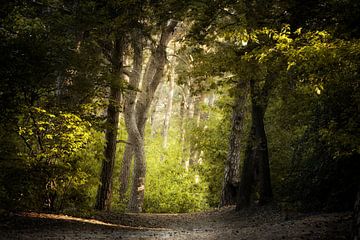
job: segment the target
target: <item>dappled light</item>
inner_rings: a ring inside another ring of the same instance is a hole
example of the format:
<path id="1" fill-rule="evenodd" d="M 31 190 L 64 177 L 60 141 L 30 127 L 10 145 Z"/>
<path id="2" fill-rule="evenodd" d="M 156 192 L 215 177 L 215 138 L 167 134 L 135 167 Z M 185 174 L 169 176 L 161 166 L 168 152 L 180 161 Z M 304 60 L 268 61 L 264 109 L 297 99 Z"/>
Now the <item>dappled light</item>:
<path id="1" fill-rule="evenodd" d="M 0 232 L 6 232 L 6 239 L 108 239 L 358 239 L 360 232 L 360 113 L 360 71 L 360 7 L 357 0 L 290 1 L 282 0 L 257 1 L 201 0 L 184 1 L 96 0 L 33 0 L 29 1 L 6 1 L 0 4 L 0 213 Z"/>

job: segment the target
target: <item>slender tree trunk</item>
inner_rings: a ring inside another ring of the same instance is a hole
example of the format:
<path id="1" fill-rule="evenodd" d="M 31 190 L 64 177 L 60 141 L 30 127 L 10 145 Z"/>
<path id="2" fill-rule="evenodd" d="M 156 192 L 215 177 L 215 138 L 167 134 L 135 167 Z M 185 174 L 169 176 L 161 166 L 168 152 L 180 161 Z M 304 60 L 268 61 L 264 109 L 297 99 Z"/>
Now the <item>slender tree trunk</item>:
<path id="1" fill-rule="evenodd" d="M 141 33 L 136 29 L 132 34 L 132 45 L 134 52 L 133 64 L 133 68 L 130 74 L 129 79 L 129 84 L 133 89 L 129 91 L 125 94 L 125 107 L 124 109 L 125 115 L 129 115 L 125 120 L 126 125 L 130 124 L 131 115 L 135 115 L 135 108 L 137 99 L 137 93 L 135 89 L 138 89 L 140 84 L 143 60 L 143 41 Z M 122 161 L 122 166 L 120 174 L 120 183 L 119 194 L 120 202 L 124 202 L 126 193 L 128 189 L 129 185 L 130 168 L 133 157 L 133 153 L 134 151 L 133 147 L 135 143 L 134 135 L 128 132 L 128 137 L 127 141 L 128 143 L 125 148 Z M 132 120 L 136 122 L 136 119 Z"/>
<path id="2" fill-rule="evenodd" d="M 152 103 L 149 111 L 150 113 L 150 118 L 151 132 L 151 136 L 155 136 L 157 133 L 158 127 L 156 119 L 157 113 L 157 107 L 160 99 L 162 99 L 162 94 L 163 82 L 160 82 L 158 89 L 159 93 L 155 95 L 154 99 Z"/>
<path id="3" fill-rule="evenodd" d="M 200 125 L 200 121 L 202 118 L 201 106 L 203 103 L 205 96 L 203 93 L 199 96 L 198 95 L 194 101 L 193 100 L 194 105 L 194 109 L 192 118 L 195 120 L 196 127 L 199 127 Z M 198 164 L 199 160 L 199 154 L 198 146 L 196 138 L 195 137 L 195 141 L 190 147 L 190 153 L 189 164 L 190 166 Z"/>
<path id="4" fill-rule="evenodd" d="M 225 165 L 224 179 L 220 204 L 221 206 L 232 205 L 236 203 L 237 193 L 239 188 L 240 176 L 240 164 L 241 142 L 243 130 L 244 110 L 246 100 L 246 96 L 247 90 L 245 84 L 239 85 L 237 91 L 240 93 L 236 96 L 232 114 L 232 123 L 230 136 L 229 143 L 229 148 L 227 158 Z"/>
<path id="5" fill-rule="evenodd" d="M 182 149 L 182 164 L 185 168 L 187 172 L 189 165 L 188 150 L 188 148 L 186 144 L 186 119 L 188 119 L 189 113 L 189 103 L 190 93 L 188 84 L 185 84 L 183 90 L 182 99 L 180 109 L 180 116 L 181 120 L 180 125 L 180 142 Z"/>
<path id="6" fill-rule="evenodd" d="M 145 186 L 146 162 L 144 151 L 144 134 L 147 117 L 148 112 L 154 97 L 155 92 L 162 78 L 166 61 L 166 48 L 172 36 L 176 23 L 175 21 L 169 21 L 168 25 L 163 30 L 157 47 L 150 58 L 144 73 L 143 82 L 143 87 L 135 107 L 135 114 L 125 114 L 125 121 L 129 135 L 132 135 L 133 143 L 133 147 L 135 159 L 134 164 L 133 184 L 129 203 L 128 210 L 132 212 L 141 212 L 144 198 Z"/>
<path id="7" fill-rule="evenodd" d="M 123 55 L 124 43 L 122 37 L 118 37 L 115 41 L 112 56 L 112 61 L 111 61 L 113 72 L 113 76 L 110 88 L 109 105 L 108 104 L 107 115 L 106 132 L 105 136 L 106 142 L 104 153 L 105 158 L 102 164 L 100 181 L 100 185 L 98 189 L 96 202 L 95 207 L 98 210 L 110 210 L 111 206 L 112 190 L 112 180 L 115 160 L 116 148 L 117 134 L 118 128 L 120 107 L 121 93 L 121 80 L 123 69 Z"/>
<path id="8" fill-rule="evenodd" d="M 125 114 L 127 124 L 127 128 L 128 132 L 131 137 L 133 146 L 132 146 L 134 157 L 134 167 L 133 180 L 130 199 L 128 206 L 128 210 L 131 212 L 141 212 L 142 210 L 143 199 L 144 199 L 145 182 L 146 164 L 144 150 L 144 144 L 143 137 L 137 126 L 135 115 L 131 114 Z"/>
<path id="9" fill-rule="evenodd" d="M 163 139 L 163 149 L 167 149 L 168 143 L 168 133 L 170 125 L 170 121 L 172 113 L 173 98 L 174 94 L 175 81 L 174 70 L 174 66 L 173 68 L 169 74 L 169 86 L 167 99 L 166 110 L 164 120 L 162 135 Z"/>

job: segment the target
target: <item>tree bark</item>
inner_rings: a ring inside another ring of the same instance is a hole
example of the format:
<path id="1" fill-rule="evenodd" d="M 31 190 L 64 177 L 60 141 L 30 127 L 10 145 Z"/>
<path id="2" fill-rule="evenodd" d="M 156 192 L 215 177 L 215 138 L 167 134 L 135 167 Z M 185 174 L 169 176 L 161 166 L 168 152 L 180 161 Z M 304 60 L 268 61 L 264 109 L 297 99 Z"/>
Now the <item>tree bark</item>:
<path id="1" fill-rule="evenodd" d="M 259 189 L 259 205 L 264 205 L 272 200 L 272 192 L 271 183 L 269 162 L 267 142 L 267 137 L 265 132 L 264 123 L 263 118 L 264 120 L 264 111 L 263 107 L 257 104 L 253 104 L 253 116 L 254 114 L 253 121 L 255 122 L 254 126 L 255 130 L 255 149 L 254 158 L 256 168 L 255 169 L 255 173 L 258 173 Z"/>
<path id="2" fill-rule="evenodd" d="M 255 187 L 254 184 L 257 180 L 259 191 L 259 204 L 262 205 L 271 201 L 273 196 L 271 184 L 269 160 L 268 154 L 267 139 L 264 124 L 264 117 L 269 97 L 269 92 L 273 83 L 272 82 L 276 76 L 270 74 L 267 80 L 266 80 L 263 88 L 256 87 L 254 79 L 250 81 L 250 93 L 252 108 L 252 121 L 250 133 L 245 154 L 244 166 L 243 166 L 237 201 L 237 210 L 241 209 L 250 205 L 252 191 Z"/>
<path id="3" fill-rule="evenodd" d="M 186 119 L 188 119 L 189 113 L 189 103 L 190 93 L 188 83 L 186 83 L 183 88 L 181 105 L 180 106 L 180 142 L 182 149 L 182 164 L 185 168 L 187 172 L 189 165 L 188 150 L 188 148 L 186 144 Z"/>
<path id="4" fill-rule="evenodd" d="M 176 23 L 175 21 L 169 21 L 168 25 L 163 30 L 157 47 L 150 57 L 145 71 L 143 77 L 143 85 L 142 90 L 136 103 L 135 110 L 125 114 L 125 122 L 129 136 L 132 135 L 134 155 L 135 157 L 134 166 L 133 183 L 128 209 L 131 212 L 141 212 L 143 204 L 145 187 L 146 161 L 144 151 L 144 136 L 145 126 L 147 119 L 147 115 L 156 90 L 162 78 L 166 61 L 166 48 L 172 36 Z"/>
<path id="5" fill-rule="evenodd" d="M 134 142 L 130 139 L 132 138 L 128 137 L 127 140 L 128 143 L 126 144 L 123 156 L 120 174 L 120 179 L 119 198 L 120 202 L 125 203 L 125 197 L 129 186 L 130 168 L 133 156 L 133 149 L 130 143 Z"/>
<path id="6" fill-rule="evenodd" d="M 162 132 L 163 142 L 163 149 L 167 149 L 168 143 L 168 133 L 170 125 L 170 121 L 172 113 L 173 98 L 174 94 L 175 80 L 175 70 L 174 72 L 175 67 L 173 65 L 172 68 L 169 74 L 169 86 L 167 99 L 166 110 L 164 120 L 163 128 Z"/>
<path id="7" fill-rule="evenodd" d="M 160 82 L 160 83 L 158 87 L 158 91 L 160 91 L 160 93 L 155 95 L 154 99 L 152 103 L 149 111 L 150 113 L 150 119 L 151 131 L 151 135 L 152 137 L 156 136 L 158 128 L 158 122 L 156 118 L 157 117 L 158 105 L 159 102 L 162 98 L 161 94 L 163 86 L 163 82 Z"/>
<path id="8" fill-rule="evenodd" d="M 229 148 L 227 158 L 225 165 L 224 179 L 220 204 L 221 206 L 232 205 L 236 204 L 237 193 L 239 188 L 240 176 L 240 167 L 241 141 L 243 130 L 244 110 L 246 99 L 246 92 L 247 94 L 246 84 L 240 84 L 237 88 L 238 93 L 235 99 L 232 115 L 232 123 L 230 136 L 229 143 Z"/>
<path id="9" fill-rule="evenodd" d="M 111 61 L 113 74 L 112 81 L 110 86 L 110 90 L 109 103 L 107 111 L 106 133 L 105 135 L 106 143 L 104 153 L 104 159 L 101 170 L 100 184 L 98 189 L 96 202 L 95 209 L 100 210 L 110 210 L 111 206 L 112 190 L 112 179 L 113 175 L 116 151 L 116 146 L 120 107 L 121 93 L 121 80 L 123 68 L 123 60 L 124 42 L 122 37 L 118 36 L 115 40 L 113 52 Z"/>
<path id="10" fill-rule="evenodd" d="M 198 128 L 200 125 L 200 121 L 202 118 L 201 106 L 204 102 L 205 94 L 203 93 L 202 92 L 200 96 L 196 96 L 193 100 L 193 104 L 194 108 L 193 109 L 193 113 L 192 117 L 195 122 L 196 127 Z M 190 144 L 190 149 L 189 166 L 192 166 L 198 164 L 199 162 L 200 153 L 198 149 L 198 146 L 196 137 L 195 136 L 194 142 Z"/>
<path id="11" fill-rule="evenodd" d="M 134 53 L 133 60 L 133 68 L 130 74 L 129 79 L 129 85 L 132 89 L 129 90 L 125 95 L 125 104 L 124 110 L 125 114 L 130 115 L 130 116 L 135 114 L 135 109 L 137 97 L 137 93 L 136 89 L 138 89 L 140 84 L 143 60 L 143 39 L 141 34 L 139 30 L 135 30 L 132 34 L 132 45 Z M 128 132 L 128 137 L 127 142 L 123 156 L 122 162 L 122 166 L 120 174 L 120 181 L 119 196 L 120 202 L 124 202 L 126 193 L 128 189 L 129 185 L 130 168 L 133 157 L 134 136 Z M 129 121 L 130 117 L 125 118 L 125 122 Z"/>

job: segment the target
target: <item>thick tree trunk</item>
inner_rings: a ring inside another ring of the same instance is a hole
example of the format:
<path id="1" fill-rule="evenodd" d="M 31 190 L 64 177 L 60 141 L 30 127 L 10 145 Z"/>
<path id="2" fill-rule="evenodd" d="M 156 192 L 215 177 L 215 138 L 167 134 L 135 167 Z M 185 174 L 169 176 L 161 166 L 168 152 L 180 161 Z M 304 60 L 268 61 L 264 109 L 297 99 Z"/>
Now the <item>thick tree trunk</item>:
<path id="1" fill-rule="evenodd" d="M 229 143 L 229 149 L 225 166 L 224 179 L 220 204 L 222 206 L 231 205 L 236 204 L 237 192 L 239 188 L 240 176 L 240 164 L 241 142 L 243 130 L 244 111 L 246 96 L 246 87 L 244 83 L 243 86 L 239 86 L 237 90 L 240 93 L 236 96 L 233 108 L 232 117 L 232 123 L 230 136 Z"/>
<path id="2" fill-rule="evenodd" d="M 268 100 L 268 93 L 270 89 L 269 79 L 262 90 L 255 89 L 255 85 L 254 81 L 250 81 L 250 94 L 252 106 L 252 123 L 248 143 L 245 154 L 245 159 L 240 182 L 237 203 L 237 210 L 249 206 L 251 198 L 252 191 L 256 179 L 258 181 L 259 193 L 259 204 L 262 205 L 271 201 L 273 196 L 272 192 L 268 152 L 266 132 L 264 126 L 264 116 Z"/>
<path id="3" fill-rule="evenodd" d="M 120 107 L 121 93 L 121 80 L 123 68 L 123 55 L 124 43 L 120 36 L 115 41 L 112 55 L 112 59 L 113 79 L 111 83 L 110 90 L 109 103 L 107 111 L 106 136 L 105 135 L 106 143 L 104 153 L 105 158 L 102 164 L 101 174 L 100 181 L 100 185 L 98 189 L 96 202 L 95 207 L 98 210 L 110 210 L 111 206 L 112 190 L 112 180 L 115 161 L 116 148 L 117 134 L 118 128 Z"/>
<path id="4" fill-rule="evenodd" d="M 256 126 L 256 144 L 255 151 L 256 159 L 256 166 L 258 167 L 259 179 L 259 205 L 263 205 L 271 201 L 273 196 L 272 193 L 270 170 L 268 151 L 267 142 L 267 137 L 265 132 L 264 123 L 264 109 L 260 105 L 255 105 L 254 110 L 253 108 L 253 113 L 256 117 L 255 121 L 257 121 Z"/>
<path id="5" fill-rule="evenodd" d="M 236 210 L 240 210 L 241 209 L 249 206 L 250 204 L 251 197 L 253 186 L 255 181 L 254 177 L 254 170 L 255 166 L 254 161 L 254 156 L 255 152 L 253 151 L 255 139 L 254 140 L 255 133 L 255 129 L 253 125 L 254 124 L 252 124 L 247 145 L 245 151 L 245 157 L 242 169 L 241 177 L 238 190 L 237 197 Z"/>

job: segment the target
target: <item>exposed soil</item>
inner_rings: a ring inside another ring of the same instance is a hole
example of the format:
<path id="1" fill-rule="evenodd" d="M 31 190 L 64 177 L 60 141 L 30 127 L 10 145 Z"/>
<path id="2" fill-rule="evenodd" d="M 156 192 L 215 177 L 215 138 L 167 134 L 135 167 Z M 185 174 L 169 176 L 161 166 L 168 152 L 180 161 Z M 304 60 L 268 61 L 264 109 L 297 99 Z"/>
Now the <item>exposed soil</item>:
<path id="1" fill-rule="evenodd" d="M 0 219 L 0 239 L 30 239 L 34 240 L 53 239 L 133 239 L 173 239 L 177 240 L 184 239 L 223 239 L 228 240 L 237 239 L 262 239 L 266 240 L 277 239 L 290 239 L 294 240 L 307 239 L 313 240 L 318 239 L 328 240 L 337 239 L 348 239 L 351 223 L 351 213 L 308 214 L 286 213 L 273 208 L 262 208 L 258 207 L 237 212 L 232 208 L 226 208 L 208 212 L 188 214 L 124 214 L 102 213 L 90 218 L 80 218 L 63 215 L 36 213 L 23 213 L 11 214 Z"/>

